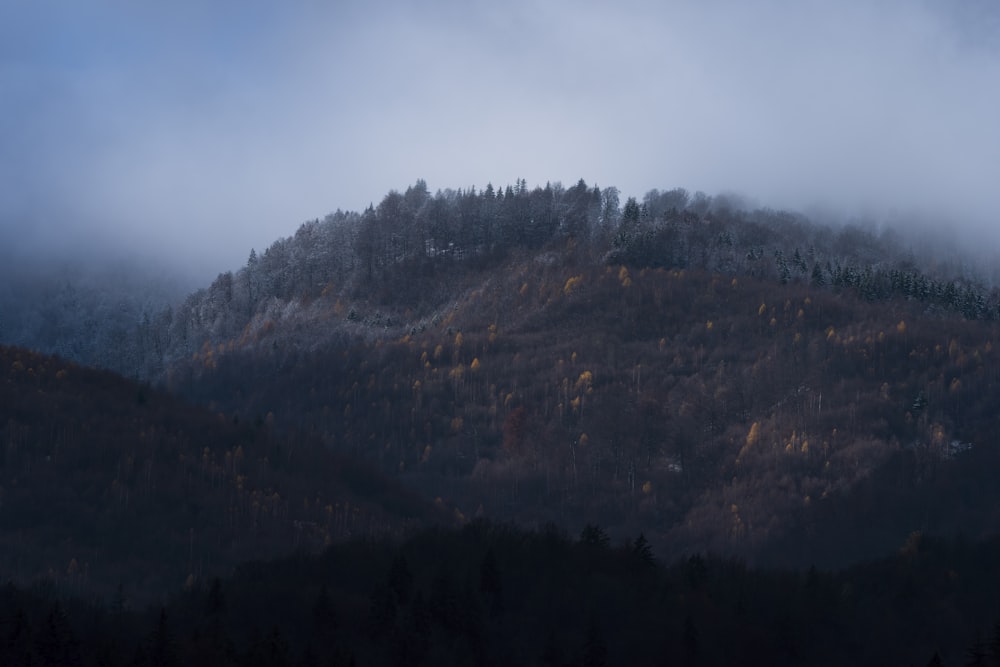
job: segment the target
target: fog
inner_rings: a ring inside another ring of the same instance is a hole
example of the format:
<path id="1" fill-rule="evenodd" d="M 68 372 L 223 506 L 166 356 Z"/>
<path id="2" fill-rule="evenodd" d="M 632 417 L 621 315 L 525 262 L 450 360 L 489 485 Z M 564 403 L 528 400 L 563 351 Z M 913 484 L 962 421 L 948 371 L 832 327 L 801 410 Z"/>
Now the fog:
<path id="1" fill-rule="evenodd" d="M 764 205 L 866 213 L 989 234 L 1000 206 L 1000 123 L 1000 52 L 995 41 L 1000 13 L 990 2 L 796 2 L 765 1 L 587 2 L 301 2 L 127 3 L 110 0 L 43 2 L 0 4 L 0 238 L 14 254 L 125 254 L 203 279 L 244 263 L 251 247 L 258 249 L 337 208 L 360 209 L 422 177 L 433 190 L 515 182 L 585 181 L 637 196 L 654 187 L 739 192 Z"/>

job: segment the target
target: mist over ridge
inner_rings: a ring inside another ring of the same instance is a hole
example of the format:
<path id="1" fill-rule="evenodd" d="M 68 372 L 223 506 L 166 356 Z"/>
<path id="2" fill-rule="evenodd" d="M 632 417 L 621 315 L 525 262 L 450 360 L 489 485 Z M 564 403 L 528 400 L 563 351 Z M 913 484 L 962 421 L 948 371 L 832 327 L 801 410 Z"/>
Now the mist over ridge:
<path id="1" fill-rule="evenodd" d="M 612 9 L 597 3 L 437 3 L 418 7 L 398 1 L 276 8 L 260 3 L 174 3 L 168 8 L 124 8 L 103 1 L 80 6 L 52 0 L 0 9 L 0 85 L 6 102 L 0 114 L 0 226 L 14 246 L 38 249 L 92 244 L 122 254 L 156 253 L 203 280 L 244 263 L 249 247 L 259 248 L 332 209 L 362 210 L 390 187 L 423 178 L 434 187 L 502 186 L 519 177 L 533 185 L 561 179 L 567 186 L 579 178 L 638 197 L 652 188 L 678 185 L 711 193 L 737 191 L 770 207 L 807 210 L 817 203 L 848 211 L 913 213 L 994 244 L 1000 131 L 996 125 L 1000 55 L 988 36 L 998 12 L 990 3 L 901 2 L 869 3 L 622 3 Z"/>

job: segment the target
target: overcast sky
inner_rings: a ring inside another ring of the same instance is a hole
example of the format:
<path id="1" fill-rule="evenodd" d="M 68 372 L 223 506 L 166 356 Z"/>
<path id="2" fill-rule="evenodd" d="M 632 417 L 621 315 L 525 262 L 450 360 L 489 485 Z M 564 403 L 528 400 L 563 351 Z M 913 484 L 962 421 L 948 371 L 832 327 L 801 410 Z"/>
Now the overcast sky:
<path id="1" fill-rule="evenodd" d="M 207 276 L 243 264 L 249 251 L 293 232 L 301 222 L 340 208 L 358 210 L 423 177 L 433 190 L 495 184 L 585 181 L 639 197 L 652 187 L 738 192 L 771 206 L 806 207 L 819 200 L 839 207 L 950 209 L 980 228 L 1000 219 L 1000 12 L 992 2 L 706 0 L 589 2 L 585 0 L 284 2 L 254 1 L 0 0 L 0 225 L 9 248 L 104 246 L 168 258 L 172 265 Z"/>

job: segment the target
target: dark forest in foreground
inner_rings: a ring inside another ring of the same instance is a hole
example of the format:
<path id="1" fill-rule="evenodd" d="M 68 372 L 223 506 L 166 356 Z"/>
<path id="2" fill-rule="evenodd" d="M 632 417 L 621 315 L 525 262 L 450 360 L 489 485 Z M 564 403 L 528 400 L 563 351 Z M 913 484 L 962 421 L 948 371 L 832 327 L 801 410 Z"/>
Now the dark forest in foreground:
<path id="1" fill-rule="evenodd" d="M 833 573 L 812 570 L 792 573 L 752 570 L 739 562 L 696 555 L 667 566 L 659 564 L 643 536 L 615 546 L 599 528 L 589 525 L 576 540 L 553 527 L 530 531 L 478 520 L 458 531 L 441 529 L 417 533 L 403 542 L 353 541 L 331 547 L 320 555 L 242 565 L 231 579 L 208 581 L 172 598 L 167 604 L 136 609 L 121 594 L 100 605 L 59 600 L 43 588 L 26 593 L 10 586 L 0 591 L 0 662 L 6 665 L 380 665 L 764 665 L 994 664 L 1000 656 L 998 542 L 976 545 L 929 540 L 914 533 L 895 557 Z"/>

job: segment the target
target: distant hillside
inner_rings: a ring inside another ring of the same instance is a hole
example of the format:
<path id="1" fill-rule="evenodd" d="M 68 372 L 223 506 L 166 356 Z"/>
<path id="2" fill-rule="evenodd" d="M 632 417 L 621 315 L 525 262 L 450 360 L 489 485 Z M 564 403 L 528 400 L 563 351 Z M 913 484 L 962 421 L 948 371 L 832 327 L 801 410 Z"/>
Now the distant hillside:
<path id="1" fill-rule="evenodd" d="M 733 197 L 652 190 L 640 202 L 631 197 L 621 204 L 618 189 L 591 187 L 581 181 L 571 188 L 550 184 L 530 190 L 522 180 L 513 187 L 439 191 L 432 195 L 422 180 L 400 193 L 392 190 L 379 205 L 361 213 L 340 211 L 302 225 L 293 236 L 279 240 L 260 253 L 252 249 L 245 268 L 220 274 L 210 286 L 193 293 L 173 307 L 137 323 L 122 363 L 140 377 L 159 382 L 193 356 L 256 348 L 262 340 L 309 351 L 346 337 L 391 340 L 437 327 L 468 294 L 489 288 L 508 273 L 537 262 L 554 264 L 559 268 L 627 267 L 704 272 L 772 284 L 807 286 L 818 292 L 853 295 L 868 303 L 909 304 L 911 312 L 940 317 L 982 321 L 1000 320 L 1000 296 L 991 265 L 962 252 L 942 234 L 926 235 L 864 221 L 833 227 L 798 214 L 768 209 L 749 210 Z M 483 305 L 494 310 L 490 322 L 510 327 L 511 321 L 502 321 L 509 299 Z"/>
<path id="2" fill-rule="evenodd" d="M 198 345 L 168 365 L 168 387 L 234 416 L 272 415 L 278 429 L 315 434 L 334 450 L 365 458 L 430 496 L 454 503 L 466 518 L 483 514 L 536 524 L 552 520 L 576 530 L 591 520 L 618 536 L 644 531 L 669 556 L 700 550 L 793 563 L 842 562 L 895 549 L 911 531 L 988 533 L 1000 528 L 1000 518 L 966 501 L 959 472 L 994 460 L 998 422 L 996 293 L 946 253 L 933 262 L 891 232 L 825 227 L 785 212 L 740 210 L 722 201 L 670 190 L 616 207 L 614 193 L 580 183 L 575 188 L 429 194 L 418 185 L 361 215 L 341 214 L 310 225 L 184 303 L 172 322 Z M 871 519 L 864 541 L 853 540 L 846 510 Z"/>
<path id="3" fill-rule="evenodd" d="M 273 437 L 266 423 L 241 422 L 198 408 L 105 371 L 96 371 L 17 348 L 0 348 L 0 578 L 23 582 L 45 577 L 64 590 L 110 595 L 120 586 L 136 600 L 167 594 L 209 575 L 223 574 L 244 560 L 319 549 L 330 542 L 352 536 L 397 534 L 405 528 L 448 517 L 365 467 L 334 456 L 310 437 Z"/>
<path id="4" fill-rule="evenodd" d="M 182 299 L 190 288 L 189 284 L 133 262 L 79 257 L 75 260 L 51 258 L 16 258 L 0 247 L 0 344 L 25 347 L 87 365 L 113 370 L 128 377 L 138 377 L 141 370 L 136 363 L 141 351 L 156 345 L 148 336 L 171 303 Z"/>
<path id="5" fill-rule="evenodd" d="M 733 278 L 697 271 L 568 265 L 533 261 L 507 268 L 457 304 L 436 327 L 394 340 L 348 337 L 313 351 L 299 350 L 273 333 L 272 345 L 199 357 L 174 371 L 172 387 L 196 400 L 213 401 L 228 414 L 274 414 L 275 424 L 320 435 L 331 448 L 369 459 L 433 496 L 453 500 L 468 517 L 480 513 L 532 522 L 552 520 L 575 528 L 594 520 L 620 535 L 644 530 L 669 555 L 700 549 L 752 557 L 819 516 L 889 462 L 907 472 L 881 491 L 924 500 L 881 523 L 886 530 L 877 540 L 852 545 L 850 521 L 836 534 L 847 543 L 824 557 L 869 556 L 896 547 L 912 530 L 951 531 L 960 526 L 977 534 L 1000 528 L 996 515 L 949 512 L 963 494 L 961 479 L 947 476 L 967 459 L 981 464 L 996 459 L 995 435 L 998 425 L 997 329 L 991 324 L 925 315 L 905 301 L 888 308 L 803 285 L 777 285 L 755 278 Z M 954 484 L 931 502 L 926 485 L 944 475 Z M 870 519 L 887 510 L 874 490 L 871 506 L 852 506 Z M 799 545 L 806 564 L 821 554 Z"/>
<path id="6" fill-rule="evenodd" d="M 80 263 L 54 267 L 0 264 L 0 343 L 20 345 L 148 381 L 162 382 L 173 365 L 195 353 L 249 347 L 277 327 L 284 342 L 311 349 L 344 333 L 375 338 L 424 330 L 440 322 L 457 299 L 477 288 L 489 274 L 534 257 L 581 263 L 705 271 L 854 293 L 869 302 L 910 301 L 928 313 L 996 321 L 1000 315 L 995 257 L 983 250 L 974 258 L 942 230 L 916 232 L 897 219 L 893 224 L 862 220 L 832 226 L 792 212 L 750 208 L 736 196 L 654 190 L 622 202 L 618 188 L 590 186 L 582 180 L 568 188 L 556 182 L 532 188 L 521 179 L 513 186 L 430 191 L 424 181 L 386 195 L 380 203 L 361 212 L 339 211 L 301 225 L 293 236 L 277 240 L 263 251 L 251 250 L 245 267 L 221 273 L 211 285 L 179 299 L 177 286 L 124 265 L 97 270 Z M 337 309 L 315 308 L 315 300 L 329 297 Z"/>
<path id="7" fill-rule="evenodd" d="M 993 464 L 1000 416 L 996 349 L 1000 299 L 992 277 L 947 243 L 866 222 L 831 227 L 785 211 L 749 210 L 731 197 L 656 190 L 621 203 L 618 191 L 585 184 L 431 191 L 421 181 L 360 213 L 339 211 L 250 256 L 246 265 L 136 326 L 118 364 L 235 421 L 268 423 L 282 437 L 322 442 L 332 452 L 367 461 L 464 517 L 493 516 L 537 524 L 553 520 L 574 530 L 596 521 L 617 537 L 643 531 L 668 556 L 704 550 L 779 563 L 844 562 L 893 550 L 914 530 L 987 534 L 1000 528 L 1000 518 L 987 509 L 995 492 L 975 474 Z M 864 539 L 850 524 L 865 515 Z"/>

